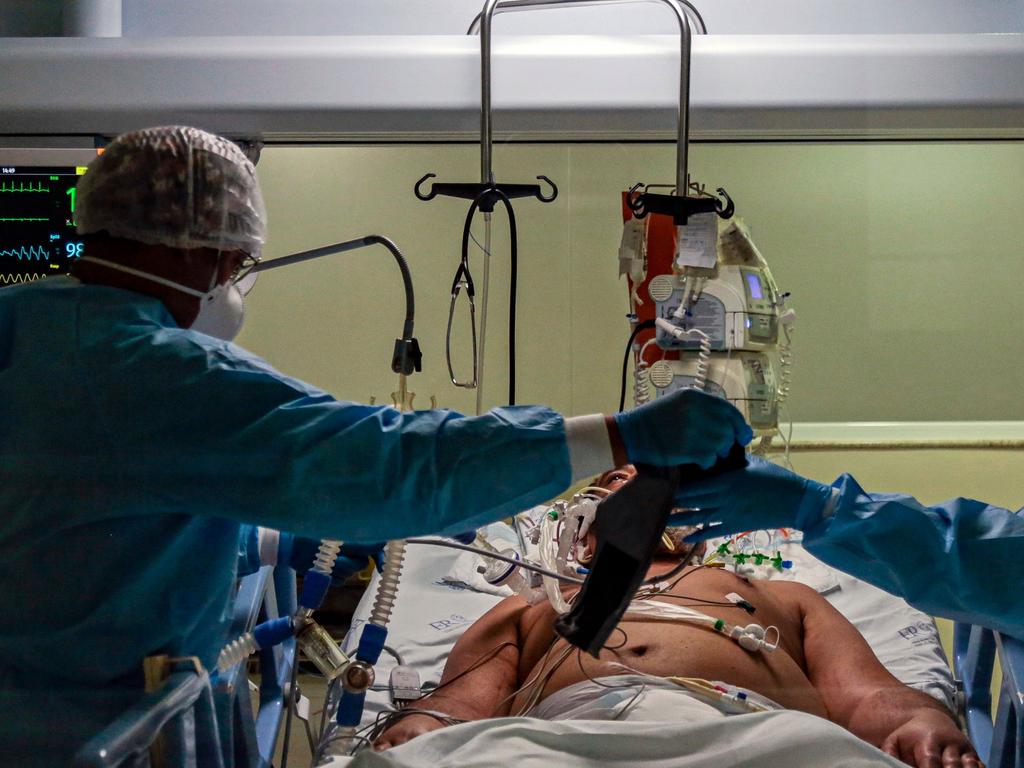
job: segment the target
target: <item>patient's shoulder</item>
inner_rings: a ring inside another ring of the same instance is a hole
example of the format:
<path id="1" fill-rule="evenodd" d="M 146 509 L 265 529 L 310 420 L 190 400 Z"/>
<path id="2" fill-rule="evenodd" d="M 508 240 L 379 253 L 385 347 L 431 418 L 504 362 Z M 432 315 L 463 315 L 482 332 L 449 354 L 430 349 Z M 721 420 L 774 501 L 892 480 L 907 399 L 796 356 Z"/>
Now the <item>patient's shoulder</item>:
<path id="1" fill-rule="evenodd" d="M 755 582 L 763 588 L 780 599 L 801 602 L 827 602 L 816 590 L 800 582 L 784 580 L 771 580 L 764 582 Z"/>
<path id="2" fill-rule="evenodd" d="M 847 619 L 830 604 L 828 600 L 812 588 L 802 583 L 791 581 L 770 581 L 763 586 L 779 601 L 789 606 L 798 608 L 806 630 L 808 621 L 812 622 L 816 625 L 824 625 L 836 623 L 848 623 Z"/>

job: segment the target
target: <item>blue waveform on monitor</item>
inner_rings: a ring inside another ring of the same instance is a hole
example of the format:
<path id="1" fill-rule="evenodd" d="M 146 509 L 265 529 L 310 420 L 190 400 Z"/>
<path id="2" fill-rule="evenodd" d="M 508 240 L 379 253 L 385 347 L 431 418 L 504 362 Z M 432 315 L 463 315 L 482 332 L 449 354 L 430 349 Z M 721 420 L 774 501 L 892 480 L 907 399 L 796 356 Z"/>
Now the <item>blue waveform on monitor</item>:
<path id="1" fill-rule="evenodd" d="M 0 286 L 18 283 L 25 283 L 45 278 L 46 274 L 42 273 L 30 274 L 6 274 L 0 273 Z"/>
<path id="2" fill-rule="evenodd" d="M 15 257 L 19 260 L 37 260 L 41 261 L 50 259 L 50 252 L 46 249 L 40 246 L 30 246 L 10 249 L 0 249 L 0 257 Z"/>

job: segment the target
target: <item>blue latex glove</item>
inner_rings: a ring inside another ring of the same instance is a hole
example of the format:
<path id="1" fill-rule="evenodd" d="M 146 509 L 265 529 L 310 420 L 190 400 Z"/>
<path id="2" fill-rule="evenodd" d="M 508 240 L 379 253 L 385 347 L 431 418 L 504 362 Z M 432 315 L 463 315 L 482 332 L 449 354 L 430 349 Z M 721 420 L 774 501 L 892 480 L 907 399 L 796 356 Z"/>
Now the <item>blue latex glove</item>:
<path id="1" fill-rule="evenodd" d="M 369 557 L 373 557 L 379 571 L 383 562 L 383 544 L 343 544 L 335 562 L 332 572 L 332 584 L 337 585 L 344 583 L 348 577 L 365 569 L 369 564 Z M 301 575 L 311 568 L 320 546 L 320 540 L 297 536 L 281 532 L 278 548 L 278 562 L 286 562 Z"/>
<path id="2" fill-rule="evenodd" d="M 831 487 L 802 477 L 777 465 L 755 456 L 750 456 L 747 468 L 722 474 L 681 488 L 676 497 L 677 506 L 697 511 L 671 515 L 669 525 L 684 525 L 713 524 L 687 537 L 688 543 L 755 530 L 782 528 L 804 529 L 820 521 L 832 493 Z"/>
<path id="3" fill-rule="evenodd" d="M 614 417 L 623 441 L 629 462 L 663 466 L 670 466 L 694 463 L 705 469 L 713 465 L 718 458 L 726 456 L 734 444 L 748 445 L 754 435 L 736 408 L 724 399 L 691 389 L 677 391 L 626 412 L 617 413 Z"/>

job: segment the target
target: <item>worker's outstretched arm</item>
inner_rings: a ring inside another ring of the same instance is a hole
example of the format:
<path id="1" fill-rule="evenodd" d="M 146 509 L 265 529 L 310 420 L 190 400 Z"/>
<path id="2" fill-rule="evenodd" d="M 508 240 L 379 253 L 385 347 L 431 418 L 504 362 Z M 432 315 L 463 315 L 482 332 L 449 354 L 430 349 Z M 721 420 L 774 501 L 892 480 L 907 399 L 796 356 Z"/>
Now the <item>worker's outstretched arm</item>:
<path id="1" fill-rule="evenodd" d="M 687 540 L 699 540 L 751 530 L 794 527 L 804 531 L 804 547 L 826 563 L 903 598 L 923 612 L 980 624 L 1024 638 L 1024 558 L 1024 515 L 962 497 L 929 507 L 906 495 L 865 492 L 850 475 L 843 475 L 830 487 L 798 475 L 762 459 L 751 456 L 749 467 L 686 486 L 677 497 L 678 506 L 698 510 L 673 517 L 674 525 L 711 524 Z"/>
<path id="2" fill-rule="evenodd" d="M 103 463 L 91 462 L 100 498 L 133 488 L 146 500 L 139 513 L 219 516 L 315 538 L 325 537 L 364 543 L 431 533 L 463 531 L 505 517 L 555 496 L 576 481 L 613 467 L 615 435 L 629 457 L 667 465 L 694 460 L 708 465 L 750 432 L 737 411 L 723 400 L 698 393 L 679 392 L 617 421 L 600 416 L 565 418 L 548 408 L 529 406 L 498 408 L 477 418 L 443 410 L 410 412 L 343 401 L 283 374 L 238 347 L 175 328 L 140 336 L 97 361 L 98 378 L 88 384 L 100 433 L 107 426 L 111 455 Z M 118 366 L 135 357 L 146 360 L 146 381 L 123 374 Z M 111 414 L 145 414 L 145 418 L 112 420 Z"/>
<path id="3" fill-rule="evenodd" d="M 801 584 L 780 584 L 775 589 L 795 601 L 800 607 L 803 627 L 803 649 L 808 678 L 823 699 L 829 718 L 861 738 L 911 765 L 927 768 L 936 765 L 977 768 L 980 764 L 971 744 L 958 727 L 951 713 L 933 698 L 901 683 L 883 667 L 856 628 L 815 591 Z"/>
<path id="4" fill-rule="evenodd" d="M 922 611 L 961 621 L 980 624 L 1017 636 L 1024 637 L 1024 542 L 1024 515 L 962 497 L 928 507 L 907 495 L 871 493 L 864 492 L 853 478 L 844 474 L 833 486 L 836 490 L 831 513 L 805 529 L 804 546 L 823 561 L 901 597 Z"/>
<path id="5" fill-rule="evenodd" d="M 461 720 L 477 720 L 508 715 L 512 696 L 518 685 L 520 652 L 519 619 L 527 606 L 523 598 L 517 596 L 505 599 L 473 624 L 459 639 L 448 658 L 439 688 L 435 692 L 411 705 L 406 712 L 414 710 L 428 710 L 442 713 Z M 429 715 L 405 714 L 380 736 L 374 747 L 379 750 L 399 745 L 421 734 L 443 727 L 442 721 Z"/>

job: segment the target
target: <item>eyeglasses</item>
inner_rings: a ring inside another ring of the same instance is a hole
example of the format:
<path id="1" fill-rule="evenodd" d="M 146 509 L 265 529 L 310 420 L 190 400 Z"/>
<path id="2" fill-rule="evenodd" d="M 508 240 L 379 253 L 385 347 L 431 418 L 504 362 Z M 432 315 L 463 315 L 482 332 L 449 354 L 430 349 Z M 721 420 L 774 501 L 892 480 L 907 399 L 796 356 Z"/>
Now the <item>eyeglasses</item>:
<path id="1" fill-rule="evenodd" d="M 243 296 L 248 295 L 254 286 L 259 273 L 255 270 L 260 261 L 259 256 L 248 254 L 244 254 L 243 258 L 232 274 L 230 280 L 238 289 Z"/>

